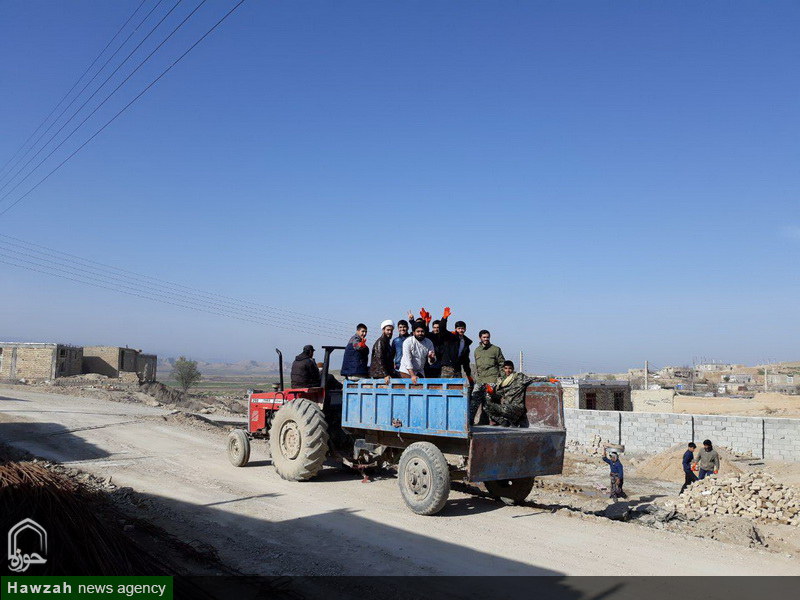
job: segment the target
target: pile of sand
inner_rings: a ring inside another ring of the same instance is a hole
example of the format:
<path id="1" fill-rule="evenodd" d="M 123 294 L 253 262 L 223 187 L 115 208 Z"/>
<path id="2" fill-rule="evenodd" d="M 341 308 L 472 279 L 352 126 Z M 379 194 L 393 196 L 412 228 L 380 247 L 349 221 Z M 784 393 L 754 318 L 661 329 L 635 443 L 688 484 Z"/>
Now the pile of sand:
<path id="1" fill-rule="evenodd" d="M 684 475 L 682 465 L 682 458 L 687 447 L 683 444 L 679 444 L 642 462 L 636 469 L 635 475 L 642 478 L 657 479 L 679 483 L 684 482 Z M 732 455 L 725 447 L 715 447 L 720 457 L 720 475 L 740 474 L 743 470 L 732 462 Z"/>

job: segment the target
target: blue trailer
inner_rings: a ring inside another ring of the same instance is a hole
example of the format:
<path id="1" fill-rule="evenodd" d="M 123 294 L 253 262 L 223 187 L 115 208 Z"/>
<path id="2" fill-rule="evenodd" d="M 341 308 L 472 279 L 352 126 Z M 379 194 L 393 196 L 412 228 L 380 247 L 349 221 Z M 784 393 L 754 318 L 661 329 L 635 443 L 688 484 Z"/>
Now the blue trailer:
<path id="1" fill-rule="evenodd" d="M 400 491 L 409 508 L 419 514 L 434 514 L 443 508 L 449 494 L 450 480 L 457 479 L 483 483 L 491 495 L 508 503 L 523 501 L 531 491 L 536 476 L 562 473 L 565 437 L 561 384 L 549 382 L 532 383 L 526 391 L 526 419 L 522 427 L 505 427 L 474 424 L 470 419 L 468 383 L 466 379 L 420 379 L 416 385 L 407 379 L 392 379 L 387 385 L 383 379 L 363 379 L 358 381 L 345 381 L 342 396 L 341 427 L 355 439 L 355 447 L 370 453 L 397 459 Z"/>
<path id="2" fill-rule="evenodd" d="M 557 383 L 539 382 L 530 384 L 526 392 L 526 417 L 522 427 L 504 427 L 474 424 L 470 418 L 470 388 L 466 379 L 420 379 L 417 384 L 408 379 L 367 379 L 343 382 L 342 387 L 332 378 L 328 377 L 331 353 L 343 349 L 339 346 L 323 346 L 325 353 L 320 387 L 286 388 L 283 381 L 282 354 L 278 351 L 281 380 L 273 391 L 250 390 L 248 401 L 248 427 L 231 431 L 228 440 L 228 458 L 234 466 L 243 467 L 250 461 L 250 439 L 268 439 L 273 467 L 282 478 L 301 482 L 315 477 L 325 464 L 333 461 L 359 469 L 385 465 L 397 465 L 401 493 L 408 506 L 417 514 L 436 514 L 448 500 L 451 479 L 482 482 L 491 495 L 507 503 L 523 501 L 531 491 L 535 476 L 561 473 L 563 464 L 565 435 L 561 386 Z"/>

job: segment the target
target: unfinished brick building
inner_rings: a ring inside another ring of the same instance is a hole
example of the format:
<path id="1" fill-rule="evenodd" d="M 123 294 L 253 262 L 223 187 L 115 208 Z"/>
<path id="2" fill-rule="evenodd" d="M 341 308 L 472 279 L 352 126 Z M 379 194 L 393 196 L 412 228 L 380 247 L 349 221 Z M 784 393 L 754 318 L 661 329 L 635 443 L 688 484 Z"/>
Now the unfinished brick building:
<path id="1" fill-rule="evenodd" d="M 83 348 L 64 344 L 50 343 L 26 343 L 0 342 L 0 379 L 13 380 L 25 379 L 30 380 L 44 380 L 81 374 L 82 368 Z"/>
<path id="2" fill-rule="evenodd" d="M 629 381 L 578 379 L 568 380 L 561 380 L 563 392 L 564 407 L 597 410 L 632 411 L 631 390 Z"/>
<path id="3" fill-rule="evenodd" d="M 141 382 L 150 382 L 155 381 L 156 373 L 156 355 L 144 354 L 139 350 L 125 347 L 105 346 L 85 346 L 83 350 L 83 372 L 101 374 L 113 378 L 119 378 L 121 373 L 136 373 Z"/>

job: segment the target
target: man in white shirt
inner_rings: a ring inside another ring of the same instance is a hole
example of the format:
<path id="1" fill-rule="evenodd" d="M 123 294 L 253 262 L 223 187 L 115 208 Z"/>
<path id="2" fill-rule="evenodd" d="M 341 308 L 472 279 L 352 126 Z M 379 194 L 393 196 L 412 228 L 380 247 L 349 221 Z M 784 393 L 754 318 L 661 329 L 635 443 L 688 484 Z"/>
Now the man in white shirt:
<path id="1" fill-rule="evenodd" d="M 425 364 L 429 365 L 435 363 L 436 359 L 434 345 L 431 340 L 427 339 L 424 325 L 421 321 L 417 321 L 414 325 L 413 336 L 407 338 L 403 343 L 403 352 L 399 370 L 402 377 L 412 379 L 412 383 L 416 384 L 418 381 L 418 377 L 424 377 Z"/>

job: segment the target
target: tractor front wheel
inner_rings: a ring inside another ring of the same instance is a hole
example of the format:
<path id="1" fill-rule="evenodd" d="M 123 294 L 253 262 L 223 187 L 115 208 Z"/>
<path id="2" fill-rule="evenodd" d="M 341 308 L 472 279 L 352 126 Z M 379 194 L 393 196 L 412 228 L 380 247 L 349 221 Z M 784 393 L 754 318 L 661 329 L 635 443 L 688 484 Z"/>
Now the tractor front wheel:
<path id="1" fill-rule="evenodd" d="M 250 441 L 245 431 L 239 429 L 231 431 L 228 437 L 227 455 L 231 463 L 237 467 L 243 467 L 248 463 L 250 455 Z"/>
<path id="2" fill-rule="evenodd" d="M 532 491 L 534 484 L 534 477 L 527 478 L 509 479 L 483 482 L 489 494 L 494 498 L 502 501 L 508 505 L 518 504 L 524 501 Z"/>
<path id="3" fill-rule="evenodd" d="M 280 476 L 284 479 L 294 481 L 306 480 L 316 475 L 323 465 L 327 454 L 329 437 L 325 417 L 316 403 L 304 398 L 298 398 L 282 406 L 275 415 L 270 428 L 269 443 L 273 465 Z"/>
<path id="4" fill-rule="evenodd" d="M 444 506 L 448 498 L 450 490 L 449 467 L 441 451 L 433 444 L 429 442 L 416 442 L 407 447 L 403 452 L 400 458 L 398 472 L 398 478 L 401 494 L 408 507 L 414 512 L 421 515 L 432 515 L 438 513 Z"/>

